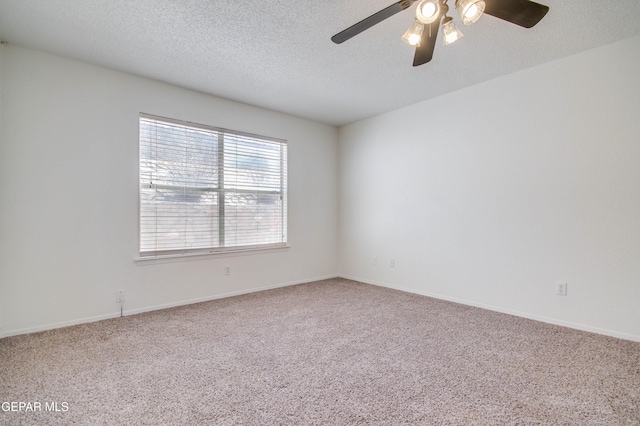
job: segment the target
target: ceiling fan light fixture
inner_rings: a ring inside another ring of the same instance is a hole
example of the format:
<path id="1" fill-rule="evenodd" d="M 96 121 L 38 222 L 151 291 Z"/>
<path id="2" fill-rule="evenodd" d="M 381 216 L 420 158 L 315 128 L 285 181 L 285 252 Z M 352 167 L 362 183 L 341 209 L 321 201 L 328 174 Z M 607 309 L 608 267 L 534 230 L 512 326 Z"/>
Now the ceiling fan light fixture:
<path id="1" fill-rule="evenodd" d="M 421 0 L 418 4 L 416 10 L 416 17 L 421 23 L 426 24 L 430 24 L 434 22 L 439 18 L 440 14 L 440 5 L 439 0 Z"/>
<path id="2" fill-rule="evenodd" d="M 409 44 L 411 46 L 419 46 L 422 36 L 424 29 L 424 25 L 417 20 L 414 21 L 404 34 L 402 40 Z"/>
<path id="3" fill-rule="evenodd" d="M 463 33 L 456 27 L 451 17 L 445 17 L 443 21 L 442 29 L 444 37 L 444 45 L 448 45 L 463 37 Z"/>
<path id="4" fill-rule="evenodd" d="M 457 28 L 449 14 L 448 0 L 397 0 L 396 2 L 347 28 L 331 37 L 332 41 L 337 44 L 341 44 L 366 30 L 403 11 L 415 6 L 415 21 L 407 32 L 401 38 L 410 45 L 415 47 L 413 66 L 419 66 L 430 62 L 433 56 L 439 28 L 442 27 L 444 45 L 451 44 L 464 35 Z M 455 0 L 455 6 L 465 25 L 476 22 L 484 13 L 525 28 L 531 28 L 539 23 L 547 14 L 549 7 L 530 0 Z"/>
<path id="5" fill-rule="evenodd" d="M 462 19 L 463 25 L 470 25 L 476 22 L 482 15 L 484 11 L 485 7 L 485 0 L 456 0 L 456 8 Z"/>

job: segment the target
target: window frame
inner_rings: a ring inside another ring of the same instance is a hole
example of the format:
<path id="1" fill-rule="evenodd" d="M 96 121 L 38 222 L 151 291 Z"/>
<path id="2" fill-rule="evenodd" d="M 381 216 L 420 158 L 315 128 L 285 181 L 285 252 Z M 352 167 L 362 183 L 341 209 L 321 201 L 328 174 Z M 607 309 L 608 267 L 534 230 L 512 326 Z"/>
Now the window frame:
<path id="1" fill-rule="evenodd" d="M 288 145 L 287 140 L 182 120 L 164 117 L 140 112 L 138 118 L 138 247 L 138 256 L 135 260 L 151 260 L 155 259 L 218 254 L 230 254 L 262 250 L 268 250 L 288 248 Z M 155 121 L 171 125 L 218 133 L 216 170 L 218 174 L 218 180 L 217 187 L 190 187 L 160 184 L 152 184 L 154 188 L 179 189 L 186 188 L 190 191 L 214 192 L 218 194 L 217 204 L 218 212 L 218 246 L 159 250 L 142 250 L 142 189 L 143 185 L 142 166 L 142 119 Z M 224 201 L 226 193 L 280 195 L 281 210 L 280 219 L 280 228 L 282 232 L 282 242 L 225 246 L 225 205 Z M 280 145 L 280 159 L 279 172 L 280 190 L 225 188 L 224 175 L 225 175 L 224 156 L 225 134 Z"/>

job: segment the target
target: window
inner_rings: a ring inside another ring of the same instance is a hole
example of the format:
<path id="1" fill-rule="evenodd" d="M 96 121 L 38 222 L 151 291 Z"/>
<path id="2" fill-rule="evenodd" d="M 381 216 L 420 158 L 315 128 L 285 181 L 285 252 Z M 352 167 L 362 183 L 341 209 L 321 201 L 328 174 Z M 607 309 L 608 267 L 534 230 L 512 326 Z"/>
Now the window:
<path id="1" fill-rule="evenodd" d="M 140 114 L 140 152 L 139 167 L 140 185 L 139 208 L 141 257 L 195 253 L 205 253 L 256 248 L 282 247 L 286 245 L 287 223 L 287 148 L 286 141 L 185 122 Z"/>

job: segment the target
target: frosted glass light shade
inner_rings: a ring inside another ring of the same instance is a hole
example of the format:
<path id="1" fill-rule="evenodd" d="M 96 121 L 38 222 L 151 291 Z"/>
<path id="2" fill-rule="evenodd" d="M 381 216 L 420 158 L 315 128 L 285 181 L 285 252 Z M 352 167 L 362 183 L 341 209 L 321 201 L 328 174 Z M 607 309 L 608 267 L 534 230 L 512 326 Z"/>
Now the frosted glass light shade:
<path id="1" fill-rule="evenodd" d="M 451 17 L 446 17 L 443 22 L 442 28 L 444 37 L 444 45 L 448 45 L 454 42 L 460 38 L 463 37 L 463 33 L 459 30 L 458 30 L 453 21 Z"/>
<path id="2" fill-rule="evenodd" d="M 414 21 L 409 28 L 405 33 L 401 39 L 412 46 L 419 46 L 421 40 L 424 27 L 418 20 L 414 20 Z"/>
<path id="3" fill-rule="evenodd" d="M 440 14 L 440 4 L 438 0 L 421 0 L 418 4 L 416 11 L 416 17 L 421 23 L 425 24 L 429 24 L 435 22 L 439 18 Z"/>
<path id="4" fill-rule="evenodd" d="M 461 17 L 462 21 L 464 25 L 470 25 L 476 22 L 482 15 L 484 11 L 485 7 L 485 0 L 456 0 L 456 8 Z"/>

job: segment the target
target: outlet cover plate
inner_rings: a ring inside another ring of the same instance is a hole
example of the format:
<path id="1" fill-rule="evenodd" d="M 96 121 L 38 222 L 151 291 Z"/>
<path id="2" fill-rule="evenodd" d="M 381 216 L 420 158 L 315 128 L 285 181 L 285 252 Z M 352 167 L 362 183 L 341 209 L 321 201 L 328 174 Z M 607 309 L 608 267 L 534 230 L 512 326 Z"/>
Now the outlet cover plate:
<path id="1" fill-rule="evenodd" d="M 566 296 L 567 296 L 567 286 L 568 286 L 567 282 L 563 281 L 558 281 L 557 284 L 557 295 Z"/>

